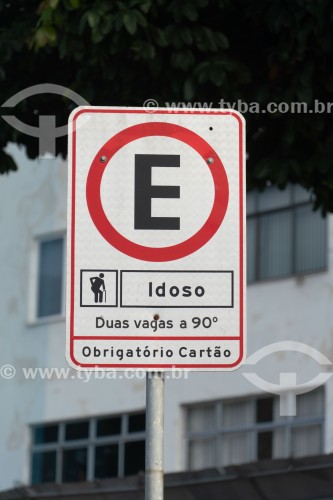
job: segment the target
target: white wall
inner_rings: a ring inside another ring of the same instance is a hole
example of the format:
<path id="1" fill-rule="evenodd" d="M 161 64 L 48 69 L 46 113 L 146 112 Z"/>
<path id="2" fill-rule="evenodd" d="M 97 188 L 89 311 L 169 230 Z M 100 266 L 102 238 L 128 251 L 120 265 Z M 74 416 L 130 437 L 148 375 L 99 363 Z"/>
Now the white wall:
<path id="1" fill-rule="evenodd" d="M 61 320 L 52 323 L 28 324 L 28 310 L 34 237 L 53 232 L 64 231 L 66 226 L 66 163 L 60 159 L 28 161 L 22 150 L 9 146 L 19 165 L 19 172 L 0 177 L 0 232 L 1 236 L 0 255 L 1 268 L 0 279 L 0 308 L 1 330 L 0 367 L 8 363 L 16 367 L 17 375 L 11 380 L 0 379 L 1 400 L 0 467 L 0 489 L 10 488 L 17 482 L 29 482 L 29 424 L 142 409 L 145 403 L 145 379 L 94 380 L 95 374 L 88 383 L 71 370 L 69 379 L 44 381 L 39 378 L 33 381 L 25 380 L 22 374 L 22 367 L 68 367 L 64 357 L 65 345 L 65 321 Z M 329 217 L 329 271 L 308 276 L 252 285 L 248 288 L 248 355 L 273 342 L 293 340 L 312 346 L 333 360 L 333 222 Z M 265 379 L 277 384 L 280 373 L 296 372 L 298 383 L 303 383 L 327 368 L 322 369 L 317 362 L 303 354 L 279 352 L 262 361 L 255 367 L 244 366 L 238 371 L 226 373 L 189 373 L 186 379 L 166 380 L 165 415 L 165 467 L 167 471 L 180 470 L 184 467 L 182 405 L 199 401 L 259 393 L 259 389 L 246 380 L 242 373 L 255 371 Z M 327 386 L 326 442 L 326 451 L 333 451 L 333 381 L 328 381 Z"/>

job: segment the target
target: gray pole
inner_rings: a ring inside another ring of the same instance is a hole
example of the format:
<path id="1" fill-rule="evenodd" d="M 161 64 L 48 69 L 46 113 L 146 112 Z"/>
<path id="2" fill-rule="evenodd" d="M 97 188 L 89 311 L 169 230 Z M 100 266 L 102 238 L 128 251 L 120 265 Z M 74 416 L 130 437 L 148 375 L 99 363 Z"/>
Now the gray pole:
<path id="1" fill-rule="evenodd" d="M 146 454 L 145 463 L 146 467 L 145 476 L 145 500 L 163 500 L 164 496 L 163 460 L 164 448 L 164 374 L 160 372 L 148 372 L 146 378 Z"/>

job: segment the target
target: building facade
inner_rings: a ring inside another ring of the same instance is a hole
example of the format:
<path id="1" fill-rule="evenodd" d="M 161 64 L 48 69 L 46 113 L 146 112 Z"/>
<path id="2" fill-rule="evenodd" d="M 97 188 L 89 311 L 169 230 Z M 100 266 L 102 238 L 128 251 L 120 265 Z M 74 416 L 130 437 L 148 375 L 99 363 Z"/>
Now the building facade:
<path id="1" fill-rule="evenodd" d="M 234 372 L 167 372 L 165 378 L 165 472 L 181 472 L 275 459 L 285 459 L 333 452 L 333 382 L 331 378 L 333 353 L 333 217 L 324 218 L 312 209 L 308 194 L 295 185 L 282 192 L 270 187 L 262 193 L 249 193 L 247 206 L 248 270 L 247 350 L 250 361 Z M 27 160 L 24 151 L 10 144 L 9 150 L 19 166 L 18 172 L 0 178 L 1 275 L 0 286 L 1 349 L 0 354 L 1 380 L 0 491 L 21 485 L 77 482 L 130 476 L 144 469 L 145 409 L 145 373 L 78 372 L 68 367 L 65 358 L 65 271 L 67 172 L 66 162 L 60 159 Z"/>

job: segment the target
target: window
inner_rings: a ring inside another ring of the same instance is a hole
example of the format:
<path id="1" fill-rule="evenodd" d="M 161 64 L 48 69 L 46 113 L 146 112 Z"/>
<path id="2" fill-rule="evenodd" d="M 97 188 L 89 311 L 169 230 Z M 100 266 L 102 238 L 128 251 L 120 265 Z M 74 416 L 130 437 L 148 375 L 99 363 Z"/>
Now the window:
<path id="1" fill-rule="evenodd" d="M 110 416 L 74 421 L 43 425 L 32 426 L 31 475 L 31 484 L 37 484 L 51 482 L 74 482 L 115 477 L 120 477 L 135 474 L 145 469 L 145 413 L 136 413 L 117 416 Z"/>
<path id="2" fill-rule="evenodd" d="M 64 236 L 57 236 L 56 238 L 41 240 L 38 241 L 37 283 L 36 317 L 39 318 L 61 315 L 64 309 L 63 305 L 64 273 Z"/>
<path id="3" fill-rule="evenodd" d="M 309 197 L 309 193 L 297 185 L 290 185 L 283 192 L 274 187 L 267 188 L 263 193 L 249 192 L 247 198 L 247 260 L 248 282 L 252 282 L 323 270 L 327 265 L 327 222 L 318 211 L 314 212 Z"/>
<path id="4" fill-rule="evenodd" d="M 323 451 L 322 447 L 324 418 L 324 392 L 322 388 L 297 396 L 296 403 L 297 413 L 295 417 L 283 417 L 279 415 L 279 398 L 266 396 L 226 401 L 220 401 L 204 405 L 186 407 L 187 437 L 186 435 L 187 464 L 189 469 L 193 470 L 219 466 L 224 466 L 274 458 L 298 457 L 319 454 Z"/>

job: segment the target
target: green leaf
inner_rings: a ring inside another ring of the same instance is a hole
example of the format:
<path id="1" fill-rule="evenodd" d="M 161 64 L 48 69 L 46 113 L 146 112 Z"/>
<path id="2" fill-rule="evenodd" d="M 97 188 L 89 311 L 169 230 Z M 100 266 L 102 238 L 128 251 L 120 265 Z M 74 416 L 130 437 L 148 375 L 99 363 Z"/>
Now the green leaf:
<path id="1" fill-rule="evenodd" d="M 269 158 L 264 158 L 256 165 L 255 170 L 255 174 L 258 179 L 264 179 L 269 178 L 272 171 L 272 163 Z"/>
<path id="2" fill-rule="evenodd" d="M 128 11 L 124 14 L 123 19 L 123 23 L 125 27 L 129 34 L 133 35 L 136 31 L 137 27 L 137 18 L 134 12 L 132 11 Z"/>
<path id="3" fill-rule="evenodd" d="M 209 74 L 209 78 L 212 83 L 219 87 L 220 86 L 224 83 L 226 76 L 226 74 L 222 69 L 215 65 L 215 68 L 214 66 L 210 69 Z"/>
<path id="4" fill-rule="evenodd" d="M 154 58 L 156 54 L 155 48 L 150 43 L 143 41 L 139 40 L 134 42 L 131 46 L 132 51 L 136 53 L 136 59 L 144 59 L 149 60 Z"/>
<path id="5" fill-rule="evenodd" d="M 95 11 L 93 10 L 91 10 L 87 12 L 87 20 L 89 25 L 92 29 L 96 28 L 99 23 L 100 19 L 100 18 L 99 14 Z"/>
<path id="6" fill-rule="evenodd" d="M 193 42 L 193 38 L 191 30 L 188 28 L 184 28 L 180 30 L 180 34 L 182 39 L 186 46 L 187 45 L 191 45 Z"/>
<path id="7" fill-rule="evenodd" d="M 50 0 L 49 3 L 50 8 L 55 10 L 57 7 L 59 3 L 59 0 Z"/>
<path id="8" fill-rule="evenodd" d="M 113 16 L 109 15 L 105 15 L 103 19 L 103 22 L 100 29 L 101 29 L 102 34 L 105 35 L 109 34 L 113 26 L 113 20 L 114 20 Z"/>
<path id="9" fill-rule="evenodd" d="M 88 13 L 85 13 L 81 18 L 78 25 L 78 32 L 81 36 L 83 33 L 87 23 Z"/>
<path id="10" fill-rule="evenodd" d="M 94 44 L 97 44 L 101 42 L 104 38 L 104 33 L 100 30 L 94 30 L 92 33 L 91 39 Z"/>
<path id="11" fill-rule="evenodd" d="M 47 45 L 53 45 L 56 43 L 57 39 L 57 35 L 56 31 L 53 27 L 49 26 L 45 26 L 47 27 L 42 27 L 37 30 L 34 37 L 35 45 L 37 49 L 45 47 Z"/>
<path id="12" fill-rule="evenodd" d="M 140 6 L 140 9 L 143 11 L 141 12 L 148 13 L 150 9 L 152 4 L 150 0 L 148 0 L 144 1 Z"/>
<path id="13" fill-rule="evenodd" d="M 173 67 L 181 69 L 185 71 L 187 70 L 194 64 L 195 60 L 193 53 L 189 50 L 185 50 L 185 51 L 176 52 L 172 54 L 171 61 Z"/>
<path id="14" fill-rule="evenodd" d="M 77 9 L 79 8 L 81 4 L 81 0 L 70 0 L 70 4 L 73 9 Z"/>
<path id="15" fill-rule="evenodd" d="M 13 158 L 2 150 L 0 150 L 0 173 L 8 172 L 11 171 L 15 171 L 17 170 L 17 166 Z"/>
<path id="16" fill-rule="evenodd" d="M 155 48 L 151 44 L 147 44 L 146 47 L 146 52 L 145 50 L 146 58 L 149 59 L 154 59 L 155 55 L 156 57 L 156 52 Z"/>
<path id="17" fill-rule="evenodd" d="M 228 38 L 222 33 L 218 32 L 213 35 L 218 46 L 219 47 L 223 49 L 227 49 L 229 47 L 229 43 Z"/>
<path id="18" fill-rule="evenodd" d="M 136 10 L 134 10 L 133 13 L 136 19 L 138 24 L 143 27 L 147 27 L 147 23 L 148 24 L 146 19 L 142 13 Z"/>
<path id="19" fill-rule="evenodd" d="M 52 9 L 48 8 L 46 9 L 44 9 L 40 17 L 40 21 L 39 25 L 51 25 L 54 13 Z"/>
<path id="20" fill-rule="evenodd" d="M 154 37 L 156 41 L 157 44 L 161 47 L 167 47 L 169 44 L 168 38 L 163 30 L 158 28 L 154 32 Z"/>
<path id="21" fill-rule="evenodd" d="M 194 72 L 195 76 L 196 75 L 198 82 L 198 83 L 202 84 L 208 81 L 209 77 L 209 70 L 210 62 L 206 61 L 198 65 Z"/>
<path id="22" fill-rule="evenodd" d="M 182 11 L 185 17 L 191 21 L 196 21 L 198 18 L 198 14 L 197 10 L 195 10 L 193 5 L 192 3 L 188 3 L 184 5 Z"/>

